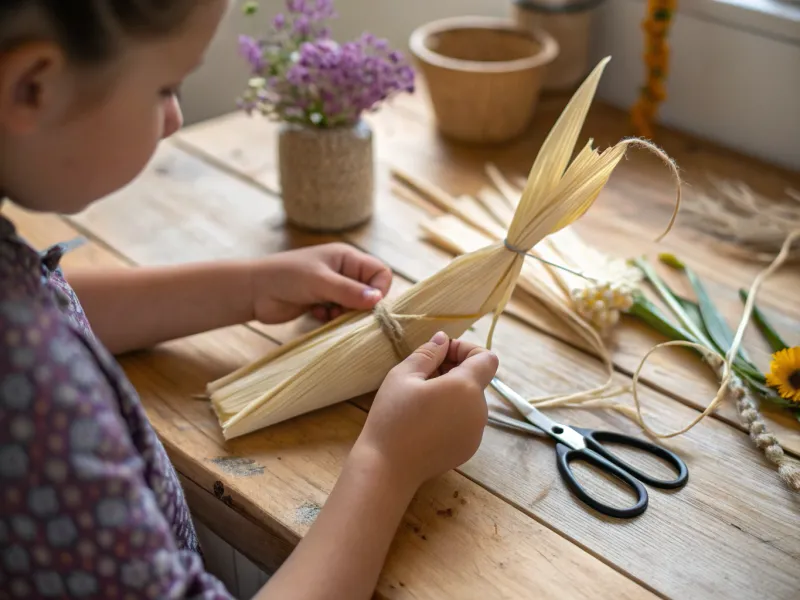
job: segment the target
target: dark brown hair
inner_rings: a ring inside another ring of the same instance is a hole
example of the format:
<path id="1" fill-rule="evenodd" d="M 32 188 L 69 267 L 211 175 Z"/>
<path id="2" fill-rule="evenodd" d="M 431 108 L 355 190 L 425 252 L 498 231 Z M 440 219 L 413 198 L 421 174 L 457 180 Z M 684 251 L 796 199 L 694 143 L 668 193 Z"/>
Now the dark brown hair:
<path id="1" fill-rule="evenodd" d="M 0 52 L 24 41 L 49 35 L 61 44 L 69 57 L 77 62 L 89 63 L 100 62 L 113 57 L 119 50 L 125 38 L 140 38 L 155 37 L 168 34 L 183 24 L 199 0 L 0 0 Z"/>

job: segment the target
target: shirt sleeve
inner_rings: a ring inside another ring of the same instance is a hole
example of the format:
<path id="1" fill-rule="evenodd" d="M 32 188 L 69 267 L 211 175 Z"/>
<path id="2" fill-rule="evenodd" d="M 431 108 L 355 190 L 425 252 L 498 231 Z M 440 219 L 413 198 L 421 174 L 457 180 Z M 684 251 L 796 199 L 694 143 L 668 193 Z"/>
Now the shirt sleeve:
<path id="1" fill-rule="evenodd" d="M 146 464 L 136 447 L 120 410 L 118 393 L 83 340 L 59 318 L 57 311 L 34 311 L 26 303 L 0 302 L 0 503 L 3 507 L 0 523 L 0 586 L 13 598 L 89 598 L 232 599 L 219 579 L 206 572 L 200 554 L 178 548 L 168 520 L 157 505 L 155 491 L 148 486 L 145 474 Z"/>

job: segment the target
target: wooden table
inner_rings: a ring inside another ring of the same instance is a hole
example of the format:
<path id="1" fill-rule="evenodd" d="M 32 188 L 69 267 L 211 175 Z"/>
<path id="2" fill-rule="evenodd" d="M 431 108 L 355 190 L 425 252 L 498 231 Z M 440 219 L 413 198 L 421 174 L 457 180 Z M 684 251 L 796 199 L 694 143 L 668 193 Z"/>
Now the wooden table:
<path id="1" fill-rule="evenodd" d="M 744 432 L 732 407 L 727 405 L 685 435 L 666 441 L 690 466 L 690 485 L 674 494 L 651 490 L 650 509 L 639 519 L 620 523 L 590 512 L 570 494 L 557 473 L 552 446 L 541 440 L 489 427 L 479 452 L 468 464 L 420 488 L 399 530 L 376 592 L 382 598 L 743 598 L 797 599 L 800 587 L 800 497 L 789 492 Z M 307 530 L 331 489 L 367 415 L 368 397 L 341 404 L 226 443 L 207 403 L 191 398 L 212 381 L 316 324 L 307 318 L 276 328 L 252 324 L 206 333 L 122 359 L 181 476 L 195 515 L 236 548 L 267 569 L 275 569 Z M 148 169 L 133 185 L 72 218 L 34 216 L 11 206 L 5 208 L 31 242 L 40 246 L 83 233 L 92 243 L 66 258 L 66 269 L 77 264 L 151 265 L 233 257 L 252 257 L 331 239 L 304 235 L 284 227 L 277 179 L 275 126 L 234 113 L 187 129 L 162 145 Z M 489 160 L 511 175 L 525 176 L 546 133 L 563 106 L 564 98 L 544 98 L 531 133 L 516 144 L 492 149 L 472 149 L 445 143 L 437 136 L 424 98 L 404 98 L 374 117 L 380 186 L 373 222 L 342 239 L 383 259 L 397 272 L 396 291 L 442 267 L 450 257 L 421 241 L 419 225 L 430 213 L 390 193 L 389 166 L 432 181 L 453 194 L 472 193 L 488 183 L 483 167 Z M 577 230 L 600 249 L 625 257 L 664 250 L 676 252 L 698 271 L 735 327 L 742 310 L 735 290 L 748 285 L 761 266 L 737 262 L 724 256 L 720 244 L 679 220 L 676 228 L 658 247 L 651 242 L 669 219 L 673 191 L 667 170 L 650 156 L 632 151 Z M 496 334 L 502 377 L 528 395 L 573 391 L 601 382 L 602 366 L 572 334 L 529 306 L 526 325 L 517 315 L 503 315 Z M 712 399 L 717 386 L 709 370 L 686 352 L 655 355 L 645 373 L 642 391 L 646 419 L 660 431 L 685 424 Z M 658 141 L 675 158 L 689 181 L 700 182 L 705 173 L 742 180 L 761 192 L 779 194 L 788 184 L 800 190 L 800 177 L 665 130 Z M 766 283 L 760 303 L 793 344 L 800 340 L 800 276 L 796 268 L 785 268 Z M 658 337 L 635 323 L 626 323 L 614 345 L 615 377 L 623 383 Z M 628 134 L 625 115 L 598 102 L 593 108 L 583 133 L 602 147 Z M 552 411 L 555 418 L 642 435 L 636 424 L 612 411 Z M 772 411 L 768 420 L 789 453 L 800 454 L 800 426 Z M 766 367 L 769 356 L 757 333 L 749 332 L 746 341 L 760 367 Z M 485 340 L 486 320 L 477 323 L 473 338 Z"/>

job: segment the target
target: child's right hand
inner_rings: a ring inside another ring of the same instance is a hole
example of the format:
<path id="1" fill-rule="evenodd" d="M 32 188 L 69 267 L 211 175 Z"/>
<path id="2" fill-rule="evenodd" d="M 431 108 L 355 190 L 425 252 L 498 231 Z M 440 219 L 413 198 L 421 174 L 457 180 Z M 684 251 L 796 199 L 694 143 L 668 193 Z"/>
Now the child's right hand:
<path id="1" fill-rule="evenodd" d="M 499 365 L 496 355 L 482 348 L 460 340 L 451 340 L 443 333 L 439 333 L 390 371 L 377 394 L 356 447 L 381 461 L 397 477 L 414 487 L 469 460 L 478 449 L 487 420 L 488 410 L 484 394 Z"/>

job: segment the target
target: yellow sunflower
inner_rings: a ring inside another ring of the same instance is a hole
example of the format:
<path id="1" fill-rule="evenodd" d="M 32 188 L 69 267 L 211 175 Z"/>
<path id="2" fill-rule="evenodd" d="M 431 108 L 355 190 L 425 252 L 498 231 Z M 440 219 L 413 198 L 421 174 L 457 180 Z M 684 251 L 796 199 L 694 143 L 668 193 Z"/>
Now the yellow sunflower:
<path id="1" fill-rule="evenodd" d="M 769 372 L 766 376 L 766 381 L 769 386 L 777 388 L 778 392 L 781 396 L 794 402 L 800 404 L 800 347 L 794 347 L 785 349 L 773 354 Z"/>

